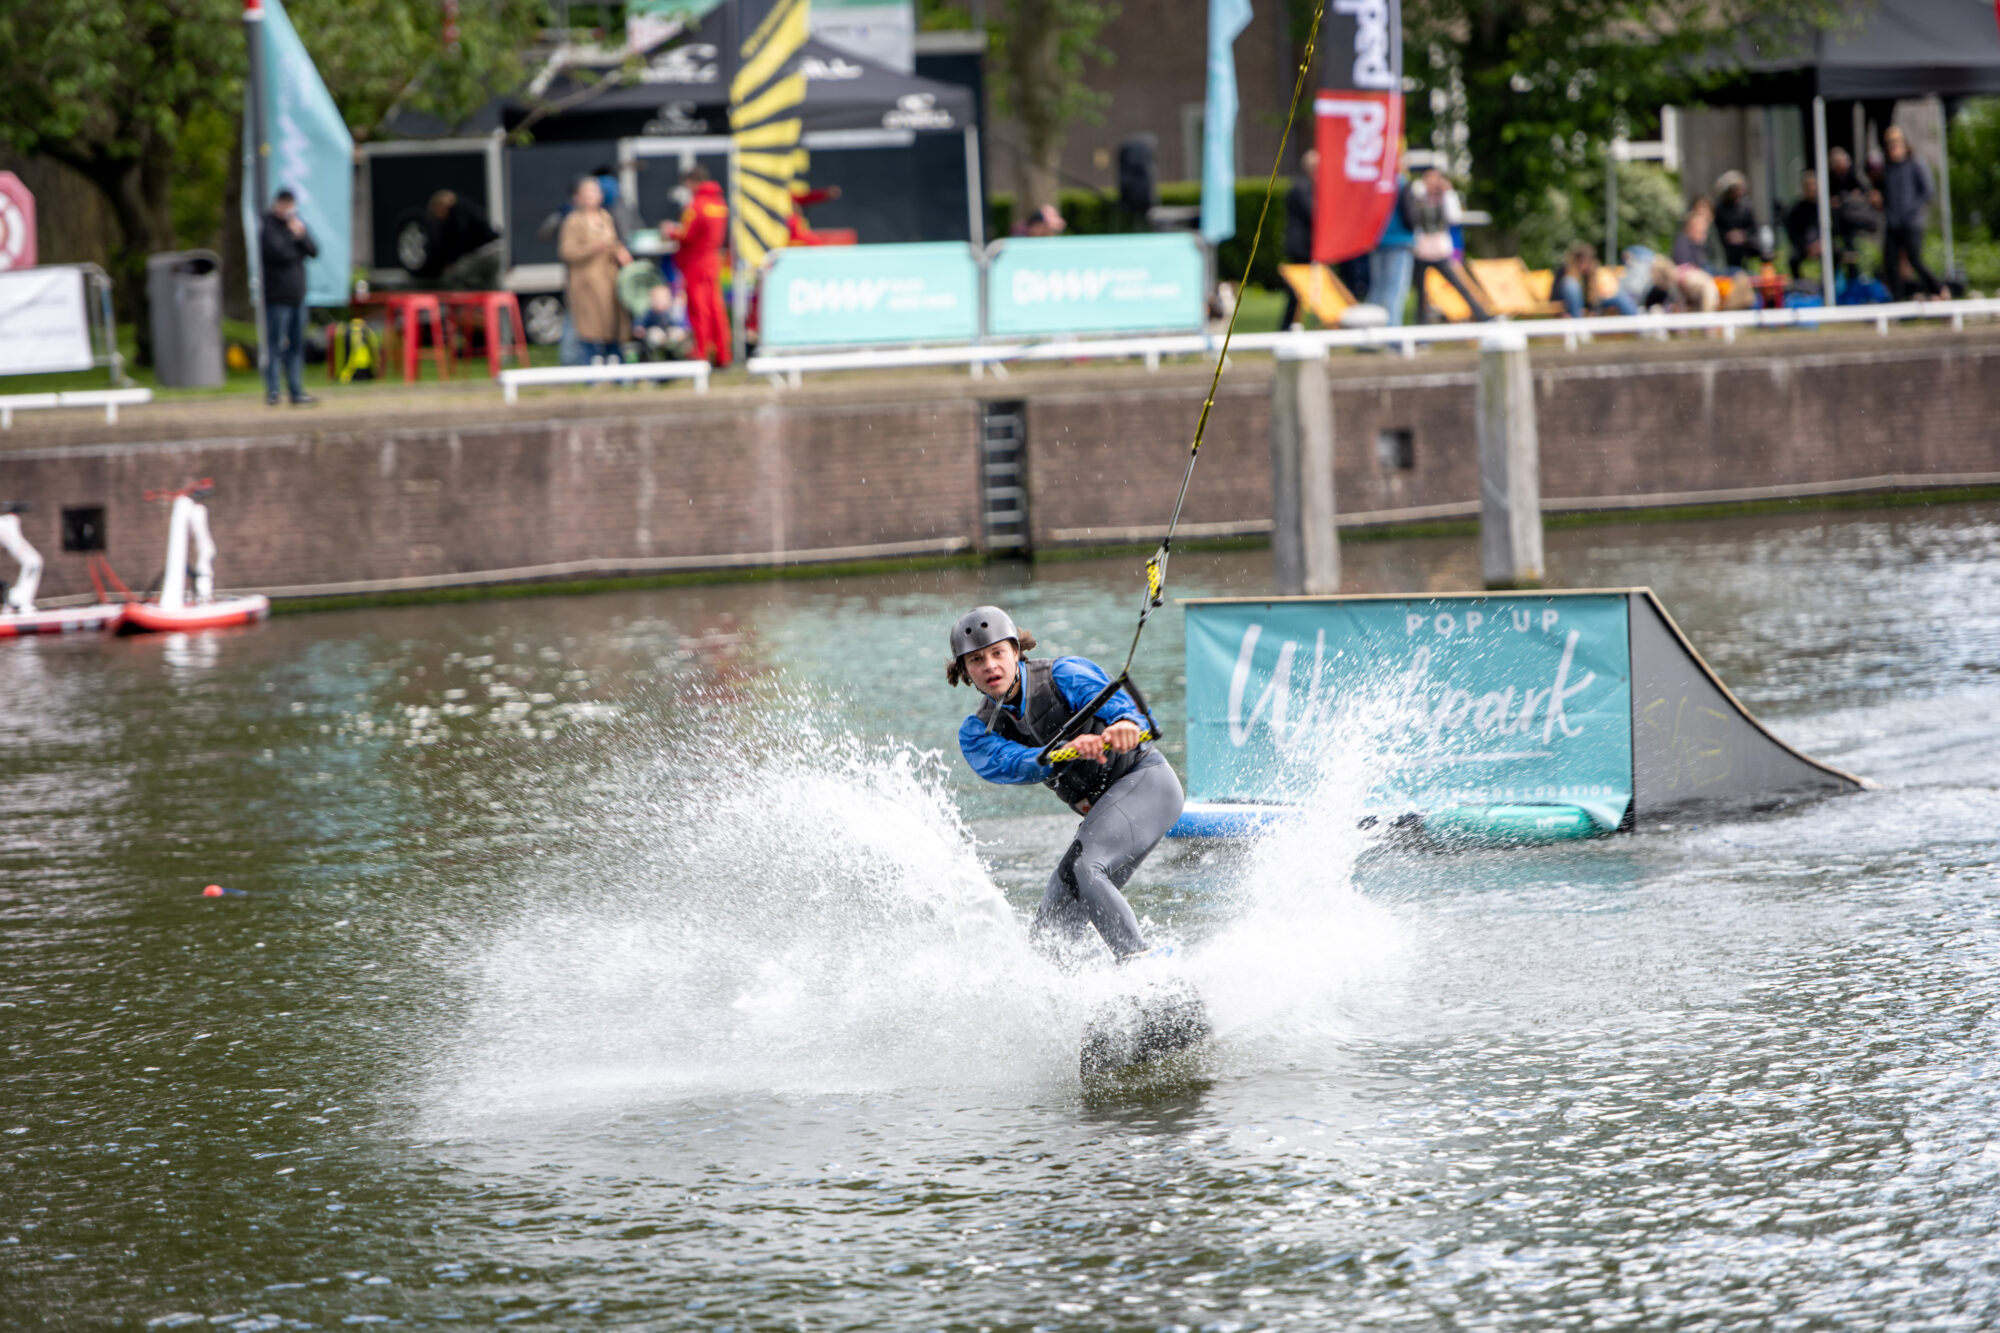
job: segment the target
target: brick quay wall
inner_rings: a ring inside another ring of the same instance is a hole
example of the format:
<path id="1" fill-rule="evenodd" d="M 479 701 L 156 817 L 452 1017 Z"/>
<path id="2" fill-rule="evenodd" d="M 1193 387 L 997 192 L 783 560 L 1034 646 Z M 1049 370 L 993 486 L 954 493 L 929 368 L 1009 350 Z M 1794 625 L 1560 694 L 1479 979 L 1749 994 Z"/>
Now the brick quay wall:
<path id="1" fill-rule="evenodd" d="M 548 395 L 505 409 L 488 386 L 441 396 L 375 394 L 309 412 L 185 401 L 129 411 L 117 426 L 75 417 L 38 423 L 25 413 L 0 441 L 0 499 L 31 502 L 23 527 L 46 557 L 45 598 L 89 592 L 84 553 L 62 549 L 63 511 L 101 510 L 106 556 L 134 586 L 157 575 L 165 540 L 166 510 L 142 493 L 212 476 L 219 584 L 301 596 L 936 554 L 987 549 L 984 437 L 999 416 L 1025 423 L 1021 485 L 1033 549 L 1154 540 L 1165 518 L 1207 382 L 1205 371 L 1064 368 L 978 381 L 956 376 L 858 378 L 783 391 L 755 384 L 710 392 L 606 390 Z M 1838 491 L 2000 483 L 2000 329 L 1836 336 L 1831 333 L 1534 351 L 1545 502 L 1552 508 L 1623 508 Z M 1418 358 L 1338 357 L 1331 364 L 1338 505 L 1348 522 L 1385 523 L 1477 513 L 1474 355 L 1442 352 Z M 1191 536 L 1267 532 L 1271 513 L 1268 361 L 1242 357 L 1227 371 L 1184 520 Z"/>

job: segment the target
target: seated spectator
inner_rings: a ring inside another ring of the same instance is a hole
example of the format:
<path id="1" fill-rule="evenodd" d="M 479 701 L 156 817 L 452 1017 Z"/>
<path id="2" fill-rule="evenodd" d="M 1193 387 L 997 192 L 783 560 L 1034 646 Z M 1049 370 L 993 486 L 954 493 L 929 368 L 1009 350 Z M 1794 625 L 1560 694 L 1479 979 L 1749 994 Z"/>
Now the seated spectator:
<path id="1" fill-rule="evenodd" d="M 685 360 L 692 347 L 692 339 L 685 313 L 685 297 L 677 298 L 672 286 L 663 282 L 647 290 L 643 311 L 634 317 L 632 330 L 634 338 L 640 343 L 642 360 Z"/>
<path id="2" fill-rule="evenodd" d="M 439 190 L 429 199 L 428 210 L 435 222 L 438 257 L 442 265 L 437 286 L 447 291 L 492 291 L 500 288 L 503 264 L 501 236 L 478 206 L 448 190 Z"/>
<path id="3" fill-rule="evenodd" d="M 1818 179 L 1815 171 L 1808 169 L 1800 174 L 1801 196 L 1785 213 L 1784 225 L 1790 247 L 1789 268 L 1794 280 L 1802 278 L 1802 266 L 1807 259 L 1824 260 L 1820 232 Z"/>
<path id="4" fill-rule="evenodd" d="M 1881 221 L 1874 192 L 1855 170 L 1851 157 L 1845 149 L 1834 147 L 1829 154 L 1829 201 L 1831 209 L 1835 260 L 1844 278 L 1850 281 L 1860 278 L 1859 243 L 1862 237 L 1872 237 Z"/>
<path id="5" fill-rule="evenodd" d="M 1417 323 L 1431 323 L 1427 279 L 1430 270 L 1437 269 L 1466 302 L 1474 320 L 1485 321 L 1492 318 L 1477 296 L 1475 288 L 1459 264 L 1450 229 L 1462 220 L 1462 207 L 1457 194 L 1438 167 L 1430 166 L 1409 186 L 1404 198 L 1404 216 L 1413 234 L 1414 281 L 1418 302 Z"/>
<path id="6" fill-rule="evenodd" d="M 1031 237 L 1045 237 L 1058 235 L 1066 230 L 1066 224 L 1055 205 L 1045 204 L 1028 217 L 1022 234 Z"/>
<path id="7" fill-rule="evenodd" d="M 1704 197 L 1696 200 L 1685 216 L 1682 229 L 1673 244 L 1665 282 L 1660 283 L 1673 298 L 1670 303 L 1682 310 L 1710 313 L 1719 309 L 1721 304 L 1720 290 L 1709 266 L 1707 248 L 1713 217 L 1712 204 Z"/>
<path id="8" fill-rule="evenodd" d="M 1723 258 L 1723 270 L 1729 273 L 1748 272 L 1751 259 L 1763 257 L 1757 234 L 1758 226 L 1753 208 L 1749 200 L 1749 184 L 1742 172 L 1733 170 L 1724 173 L 1716 182 L 1717 200 L 1714 206 L 1713 226 L 1719 234 Z"/>
<path id="9" fill-rule="evenodd" d="M 1603 313 L 1609 311 L 1628 316 L 1638 314 L 1637 302 L 1622 286 L 1607 300 L 1595 300 L 1595 292 L 1600 268 L 1597 253 L 1591 243 L 1579 239 L 1569 247 L 1555 285 L 1555 293 L 1569 318 L 1581 318 L 1587 313 Z"/>

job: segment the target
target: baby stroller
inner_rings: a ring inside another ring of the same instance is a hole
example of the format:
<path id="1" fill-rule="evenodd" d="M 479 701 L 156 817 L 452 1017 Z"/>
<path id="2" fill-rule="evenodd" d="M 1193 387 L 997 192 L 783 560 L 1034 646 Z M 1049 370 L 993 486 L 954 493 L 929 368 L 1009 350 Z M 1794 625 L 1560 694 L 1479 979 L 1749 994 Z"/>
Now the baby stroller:
<path id="1" fill-rule="evenodd" d="M 617 282 L 618 300 L 632 318 L 632 334 L 641 361 L 685 360 L 692 346 L 692 334 L 687 320 L 685 299 L 666 281 L 657 264 L 649 260 L 638 260 L 621 268 Z"/>

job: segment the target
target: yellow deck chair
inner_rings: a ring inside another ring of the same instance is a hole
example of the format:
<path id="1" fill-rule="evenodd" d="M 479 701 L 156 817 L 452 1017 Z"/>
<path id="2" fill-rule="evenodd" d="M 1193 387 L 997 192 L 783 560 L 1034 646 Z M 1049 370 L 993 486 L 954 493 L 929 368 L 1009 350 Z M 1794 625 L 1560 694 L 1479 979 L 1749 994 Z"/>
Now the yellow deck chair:
<path id="1" fill-rule="evenodd" d="M 1427 271 L 1425 281 L 1425 294 L 1431 308 L 1448 322 L 1455 323 L 1470 321 L 1472 312 L 1469 306 L 1440 270 L 1434 268 Z M 1495 309 L 1490 296 L 1479 282 L 1477 277 L 1468 271 L 1467 275 L 1489 313 L 1494 313 Z"/>
<path id="2" fill-rule="evenodd" d="M 1343 314 L 1359 302 L 1326 264 L 1283 264 L 1279 266 L 1279 274 L 1297 296 L 1302 307 L 1325 328 L 1338 328 Z"/>
<path id="3" fill-rule="evenodd" d="M 1467 266 L 1480 289 L 1490 296 L 1489 312 L 1517 318 L 1546 317 L 1561 311 L 1561 305 L 1548 299 L 1554 278 L 1550 271 L 1531 273 L 1520 258 L 1470 259 Z"/>

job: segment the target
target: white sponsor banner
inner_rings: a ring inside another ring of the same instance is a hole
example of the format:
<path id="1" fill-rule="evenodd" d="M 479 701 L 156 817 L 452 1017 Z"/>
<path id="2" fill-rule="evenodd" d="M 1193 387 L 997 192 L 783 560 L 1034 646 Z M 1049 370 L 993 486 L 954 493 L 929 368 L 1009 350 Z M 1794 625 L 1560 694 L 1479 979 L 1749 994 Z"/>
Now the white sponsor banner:
<path id="1" fill-rule="evenodd" d="M 0 273 L 0 375 L 8 375 L 91 369 L 94 363 L 87 310 L 85 274 L 76 267 L 47 267 Z"/>

